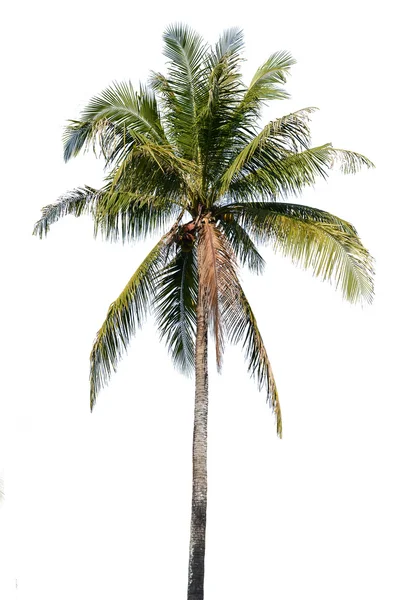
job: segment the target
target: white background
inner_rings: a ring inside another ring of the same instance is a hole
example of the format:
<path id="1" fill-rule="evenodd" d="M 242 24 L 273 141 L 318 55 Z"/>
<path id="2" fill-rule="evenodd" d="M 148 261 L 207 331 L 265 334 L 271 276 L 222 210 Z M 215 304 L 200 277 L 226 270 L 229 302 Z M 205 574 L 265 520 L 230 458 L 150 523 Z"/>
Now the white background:
<path id="1" fill-rule="evenodd" d="M 222 377 L 210 365 L 209 468 L 209 500 L 205 599 L 337 600 L 399 599 L 399 494 L 397 484 L 399 451 L 398 318 L 398 95 L 396 91 L 398 64 L 396 20 L 390 2 L 257 2 L 149 3 L 88 1 L 52 2 L 16 3 L 3 22 L 2 162 L 1 193 L 2 293 L 2 389 L 0 433 L 0 468 L 5 468 L 6 500 L 0 507 L 0 590 L 2 598 L 53 600 L 185 598 L 190 514 L 193 383 L 176 372 L 150 320 L 133 342 L 128 355 L 90 415 L 88 392 L 88 357 L 94 337 L 110 303 L 119 293 L 152 242 L 123 248 L 92 240 L 90 222 L 68 218 L 53 227 L 47 241 L 30 236 L 42 207 L 75 186 L 101 184 L 101 166 L 89 156 L 63 163 L 61 137 L 66 120 L 77 118 L 87 100 L 115 80 L 145 81 L 149 70 L 163 69 L 161 33 L 170 22 L 182 21 L 194 27 L 211 43 L 223 29 L 239 24 L 246 35 L 246 80 L 271 53 L 285 48 L 298 60 L 288 84 L 293 100 L 274 104 L 266 113 L 266 120 L 309 105 L 321 108 L 313 119 L 313 141 L 362 152 L 375 162 L 377 169 L 346 177 L 338 174 L 305 193 L 302 202 L 328 210 L 354 223 L 376 261 L 376 296 L 374 304 L 363 309 L 345 304 L 335 291 L 265 249 L 266 273 L 261 279 L 243 273 L 243 282 L 255 311 L 272 362 L 282 404 L 284 437 L 278 441 L 272 413 L 248 376 L 238 348 L 226 352 Z"/>

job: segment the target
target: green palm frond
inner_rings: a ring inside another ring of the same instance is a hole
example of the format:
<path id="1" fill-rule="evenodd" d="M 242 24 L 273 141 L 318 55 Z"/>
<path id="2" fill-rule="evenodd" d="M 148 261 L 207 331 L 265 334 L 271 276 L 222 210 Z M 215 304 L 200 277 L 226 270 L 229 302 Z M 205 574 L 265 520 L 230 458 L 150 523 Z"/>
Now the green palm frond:
<path id="1" fill-rule="evenodd" d="M 92 123 L 74 120 L 70 120 L 67 125 L 63 134 L 64 154 L 64 158 L 65 162 L 69 161 L 72 157 L 76 157 L 82 149 L 87 145 L 90 140 L 93 140 L 94 128 Z"/>
<path id="2" fill-rule="evenodd" d="M 250 375 L 256 379 L 260 392 L 263 388 L 267 390 L 267 401 L 275 414 L 278 436 L 282 438 L 282 417 L 277 388 L 269 360 L 254 314 L 235 273 L 231 278 L 231 298 L 224 301 L 222 308 L 222 316 L 229 341 L 235 345 L 243 340 L 243 347 Z"/>
<path id="3" fill-rule="evenodd" d="M 50 229 L 50 226 L 60 219 L 70 214 L 78 217 L 84 214 L 89 214 L 93 211 L 98 199 L 98 192 L 93 188 L 87 186 L 82 188 L 78 188 L 60 197 L 58 201 L 43 208 L 41 217 L 34 226 L 33 234 L 37 235 L 41 238 L 46 237 Z"/>
<path id="4" fill-rule="evenodd" d="M 240 139 L 239 131 L 241 123 L 237 115 L 237 107 L 242 99 L 245 88 L 241 80 L 240 65 L 242 60 L 241 53 L 243 46 L 243 33 L 240 29 L 234 28 L 224 32 L 210 55 L 205 72 L 208 79 L 199 120 L 199 142 L 203 167 L 203 189 L 209 192 L 216 176 L 231 157 Z M 211 193 L 210 202 L 214 199 Z"/>
<path id="5" fill-rule="evenodd" d="M 310 132 L 308 124 L 309 116 L 315 109 L 311 107 L 290 114 L 271 122 L 242 149 L 233 160 L 220 179 L 219 196 L 224 195 L 229 189 L 233 180 L 269 167 L 295 153 L 307 148 L 310 142 Z"/>
<path id="6" fill-rule="evenodd" d="M 241 59 L 241 54 L 244 48 L 244 34 L 242 29 L 237 27 L 232 27 L 232 28 L 225 30 L 220 36 L 215 46 L 215 49 L 211 52 L 210 57 L 211 64 L 213 67 L 220 63 L 223 60 L 228 60 L 236 65 Z"/>
<path id="7" fill-rule="evenodd" d="M 226 237 L 233 251 L 243 266 L 247 266 L 251 271 L 257 274 L 262 274 L 265 264 L 263 257 L 260 254 L 251 238 L 244 228 L 237 221 L 232 213 L 220 213 L 217 225 Z"/>
<path id="8" fill-rule="evenodd" d="M 284 90 L 281 86 L 286 83 L 288 73 L 290 69 L 296 62 L 288 51 L 281 51 L 273 54 L 258 68 L 249 85 L 240 108 L 243 111 L 250 112 L 251 117 L 260 117 L 260 109 L 264 101 L 286 99 L 290 97 L 290 94 Z"/>
<path id="9" fill-rule="evenodd" d="M 64 143 L 64 157 L 66 161 L 77 155 L 82 148 L 89 143 L 93 143 L 95 148 L 97 142 L 107 160 L 115 160 L 123 150 L 132 145 L 129 141 L 129 130 L 145 135 L 154 142 L 162 144 L 168 143 L 161 123 L 156 99 L 152 91 L 142 86 L 137 93 L 130 82 L 124 83 L 115 82 L 99 95 L 92 98 L 82 112 L 81 121 L 71 121 L 65 130 L 63 139 Z"/>
<path id="10" fill-rule="evenodd" d="M 228 195 L 234 202 L 265 200 L 270 201 L 279 198 L 283 199 L 289 196 L 300 196 L 305 187 L 314 185 L 319 177 L 326 179 L 330 171 L 338 163 L 343 173 L 354 173 L 363 167 L 371 168 L 374 164 L 363 156 L 353 152 L 338 150 L 329 143 L 318 147 L 308 148 L 300 152 L 290 154 L 279 160 L 271 161 L 264 166 L 254 170 L 240 177 L 236 177 L 230 184 Z"/>
<path id="11" fill-rule="evenodd" d="M 332 167 L 339 163 L 340 170 L 345 174 L 354 174 L 358 172 L 361 168 L 365 167 L 370 168 L 374 168 L 373 162 L 363 155 L 355 152 L 336 148 L 331 148 Z"/>
<path id="12" fill-rule="evenodd" d="M 224 207 L 227 212 L 231 211 L 235 214 L 238 221 L 260 241 L 271 243 L 273 248 L 292 258 L 294 263 L 304 268 L 310 268 L 316 276 L 334 283 L 342 290 L 344 298 L 351 302 L 363 300 L 371 303 L 373 296 L 373 266 L 371 257 L 362 244 L 353 226 L 340 218 L 320 210 L 300 205 L 280 203 L 255 203 L 251 204 L 233 205 Z"/>
<path id="13" fill-rule="evenodd" d="M 181 24 L 175 24 L 168 27 L 163 35 L 164 45 L 164 54 L 168 60 L 168 72 L 176 90 L 180 92 L 181 96 L 190 100 L 191 108 L 193 115 L 196 111 L 196 93 L 197 77 L 202 66 L 206 55 L 207 46 L 199 34 L 188 26 Z"/>
<path id="14" fill-rule="evenodd" d="M 186 123 L 185 118 L 181 124 L 179 120 L 182 113 L 179 106 L 179 95 L 177 95 L 172 87 L 172 84 L 166 76 L 158 72 L 151 72 L 149 80 L 149 86 L 158 96 L 161 109 L 160 113 L 160 118 L 170 146 L 173 147 L 176 154 L 181 155 L 186 153 L 181 151 L 182 140 L 182 136 L 184 137 L 183 144 L 183 148 L 188 147 L 187 139 L 185 139 Z M 176 127 L 177 123 L 179 123 L 179 127 Z"/>
<path id="15" fill-rule="evenodd" d="M 126 82 L 115 82 L 98 96 L 94 96 L 82 112 L 82 120 L 94 122 L 106 119 L 112 122 L 115 126 L 124 127 L 129 131 L 130 129 L 147 136 L 152 140 L 161 143 L 165 142 L 163 131 L 160 125 L 159 114 L 155 95 L 147 88 L 141 85 L 137 93 L 130 81 Z"/>
<path id="16" fill-rule="evenodd" d="M 193 249 L 187 252 L 180 248 L 176 255 L 160 273 L 156 282 L 157 291 L 154 302 L 156 317 L 161 336 L 165 341 L 175 364 L 182 372 L 189 373 L 194 370 L 195 351 L 196 308 L 197 302 L 197 266 Z"/>
<path id="17" fill-rule="evenodd" d="M 183 206 L 192 189 L 192 184 L 196 181 L 197 165 L 175 154 L 170 147 L 153 143 L 144 136 L 136 132 L 131 132 L 131 137 L 135 138 L 135 144 L 110 174 L 109 178 L 112 190 L 129 190 L 139 194 L 163 196 L 163 197 Z"/>
<path id="18" fill-rule="evenodd" d="M 234 198 L 240 198 L 244 196 L 246 191 L 252 200 L 257 199 L 275 200 L 289 196 L 299 196 L 305 187 L 314 185 L 319 176 L 326 180 L 328 171 L 332 164 L 331 145 L 327 144 L 319 147 L 310 148 L 297 153 L 290 154 L 282 159 L 274 161 L 259 169 L 232 182 L 229 189 L 229 194 Z"/>
<path id="19" fill-rule="evenodd" d="M 110 191 L 101 196 L 97 204 L 95 214 L 95 234 L 100 233 L 103 239 L 113 242 L 121 241 L 122 243 L 140 240 L 163 230 L 172 219 L 176 219 L 180 211 L 179 207 L 165 198 L 152 195 L 138 194 L 127 192 Z"/>
<path id="20" fill-rule="evenodd" d="M 167 199 L 143 193 L 137 194 L 130 192 L 124 192 L 112 191 L 109 183 L 103 188 L 96 190 L 87 186 L 83 188 L 78 188 L 64 195 L 55 203 L 42 208 L 42 217 L 35 225 L 33 233 L 41 238 L 47 235 L 51 226 L 61 218 L 70 215 L 77 217 L 88 214 L 93 218 L 95 237 L 100 233 L 105 240 L 114 242 L 118 241 L 127 242 L 136 241 L 164 229 L 170 220 L 177 217 L 180 207 Z"/>
<path id="21" fill-rule="evenodd" d="M 244 338 L 244 346 L 250 374 L 255 377 L 260 390 L 267 387 L 267 399 L 275 415 L 278 436 L 282 438 L 282 416 L 278 393 L 272 369 L 254 314 L 243 290 L 240 298 L 243 310 Z"/>
<path id="22" fill-rule="evenodd" d="M 131 152 L 132 158 L 135 160 L 143 156 L 154 161 L 153 168 L 158 166 L 162 173 L 168 172 L 175 172 L 183 177 L 190 174 L 196 174 L 198 170 L 196 165 L 191 161 L 176 155 L 173 150 L 169 146 L 157 144 L 149 140 L 141 134 L 132 131 L 131 134 L 136 143 Z"/>
<path id="23" fill-rule="evenodd" d="M 277 85 L 285 84 L 291 66 L 297 63 L 288 51 L 278 51 L 270 56 L 265 63 L 258 68 L 250 83 L 248 90 L 249 93 L 255 93 L 259 96 L 270 93 L 269 92 L 270 87 Z"/>
<path id="24" fill-rule="evenodd" d="M 208 110 L 219 117 L 209 124 L 208 138 L 214 145 L 211 178 L 218 179 L 233 162 L 241 151 L 252 142 L 257 134 L 256 124 L 261 112 L 261 107 L 264 101 L 288 97 L 287 93 L 275 84 L 279 82 L 284 83 L 289 68 L 294 61 L 287 52 L 273 54 L 257 72 L 249 88 L 244 85 L 239 68 L 241 60 L 240 52 L 242 40 L 240 36 L 237 53 L 230 69 L 226 69 L 226 61 L 222 62 L 219 69 L 213 72 L 219 76 L 210 79 L 210 88 L 209 103 L 213 102 L 219 110 Z M 239 29 L 237 35 L 242 36 Z"/>
<path id="25" fill-rule="evenodd" d="M 153 248 L 135 272 L 120 295 L 109 307 L 106 318 L 96 337 L 90 356 L 90 407 L 93 408 L 99 392 L 108 382 L 113 371 L 115 372 L 120 359 L 127 349 L 130 339 L 141 326 L 147 314 L 155 296 L 155 282 L 165 259 L 165 250 L 172 241 L 172 229 Z"/>
<path id="26" fill-rule="evenodd" d="M 284 197 L 291 195 L 295 196 L 300 195 L 306 186 L 313 186 L 319 177 L 326 179 L 328 176 L 328 171 L 331 165 L 332 155 L 332 148 L 330 144 L 326 144 L 318 147 L 309 148 L 297 153 L 290 155 L 279 161 L 271 167 L 269 175 L 273 179 L 277 196 Z"/>
<path id="27" fill-rule="evenodd" d="M 269 234 L 266 228 L 266 224 L 270 215 L 281 215 L 308 222 L 308 221 L 333 224 L 346 233 L 357 235 L 356 229 L 347 221 L 336 216 L 324 210 L 303 205 L 291 203 L 265 202 L 255 202 L 251 203 L 244 203 L 228 204 L 220 207 L 215 214 L 228 220 L 229 215 L 235 216 L 238 221 L 244 226 L 246 230 L 251 231 L 258 241 L 263 242 L 267 240 Z"/>
<path id="28" fill-rule="evenodd" d="M 165 107 L 167 111 L 165 118 L 169 124 L 169 131 L 174 133 L 174 140 L 182 154 L 185 158 L 196 159 L 198 152 L 198 134 L 196 125 L 198 116 L 199 105 L 203 91 L 202 80 L 202 73 L 207 47 L 203 40 L 195 31 L 184 25 L 177 24 L 168 27 L 163 36 L 164 44 L 164 54 L 168 60 L 168 87 L 162 86 L 158 88 L 166 99 Z M 168 110 L 171 106 L 171 92 L 174 98 L 172 110 Z M 153 77 L 153 84 L 158 80 Z"/>

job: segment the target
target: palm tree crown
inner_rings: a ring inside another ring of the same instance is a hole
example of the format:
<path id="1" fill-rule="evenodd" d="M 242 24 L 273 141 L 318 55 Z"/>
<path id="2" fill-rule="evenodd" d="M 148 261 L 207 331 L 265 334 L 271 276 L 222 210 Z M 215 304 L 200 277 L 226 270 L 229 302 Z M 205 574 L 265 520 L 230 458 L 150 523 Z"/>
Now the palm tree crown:
<path id="1" fill-rule="evenodd" d="M 266 243 L 323 279 L 332 281 L 350 302 L 372 299 L 372 261 L 352 224 L 322 210 L 288 202 L 336 165 L 345 173 L 354 173 L 361 167 L 373 164 L 361 154 L 334 148 L 328 144 L 312 148 L 308 121 L 314 108 L 303 109 L 259 126 L 263 106 L 273 100 L 289 98 L 282 86 L 294 61 L 288 52 L 273 53 L 257 70 L 248 86 L 241 76 L 243 33 L 237 29 L 226 30 L 214 47 L 209 47 L 196 32 L 179 24 L 166 29 L 164 53 L 168 61 L 167 74 L 152 73 L 148 85 L 135 90 L 131 83 L 115 83 L 90 100 L 78 121 L 71 121 L 64 132 L 65 161 L 87 148 L 97 148 L 106 161 L 107 175 L 102 189 L 83 187 L 72 191 L 44 209 L 33 233 L 43 237 L 55 221 L 68 214 L 93 216 L 95 232 L 112 241 L 130 242 L 158 231 L 163 234 L 110 307 L 91 351 L 91 408 L 148 311 L 152 311 L 176 366 L 188 373 L 195 367 L 196 309 L 201 299 L 215 342 L 217 364 L 220 368 L 225 341 L 243 344 L 249 371 L 266 392 L 277 419 L 277 432 L 281 436 L 282 426 L 278 396 L 270 364 L 257 323 L 238 278 L 238 267 L 243 264 L 256 273 L 262 273 L 264 262 L 255 244 Z"/>

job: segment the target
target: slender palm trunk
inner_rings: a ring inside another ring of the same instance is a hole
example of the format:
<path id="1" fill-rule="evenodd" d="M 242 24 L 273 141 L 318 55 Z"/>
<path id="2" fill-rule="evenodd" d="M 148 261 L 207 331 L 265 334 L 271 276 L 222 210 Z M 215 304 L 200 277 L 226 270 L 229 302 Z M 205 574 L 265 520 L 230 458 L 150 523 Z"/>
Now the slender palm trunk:
<path id="1" fill-rule="evenodd" d="M 188 585 L 188 600 L 204 600 L 204 570 L 207 498 L 207 427 L 208 405 L 208 380 L 207 357 L 207 321 L 206 312 L 201 294 L 199 293 L 197 312 L 197 321 L 195 367 L 195 398 L 193 444 L 193 471 L 192 494 L 192 506 L 190 539 Z"/>

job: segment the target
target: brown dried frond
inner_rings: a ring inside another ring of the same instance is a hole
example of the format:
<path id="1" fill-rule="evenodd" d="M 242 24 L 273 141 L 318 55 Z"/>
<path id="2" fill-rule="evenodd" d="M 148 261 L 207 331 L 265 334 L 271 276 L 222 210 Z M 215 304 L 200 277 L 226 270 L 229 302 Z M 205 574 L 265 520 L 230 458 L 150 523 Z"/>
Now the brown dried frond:
<path id="1" fill-rule="evenodd" d="M 198 252 L 199 274 L 199 288 L 203 302 L 206 307 L 215 338 L 217 369 L 221 368 L 224 345 L 224 329 L 221 317 L 221 308 L 230 298 L 234 301 L 235 291 L 234 282 L 237 278 L 236 271 L 236 261 L 235 256 L 228 242 L 209 217 L 204 217 L 202 221 L 199 236 Z"/>

